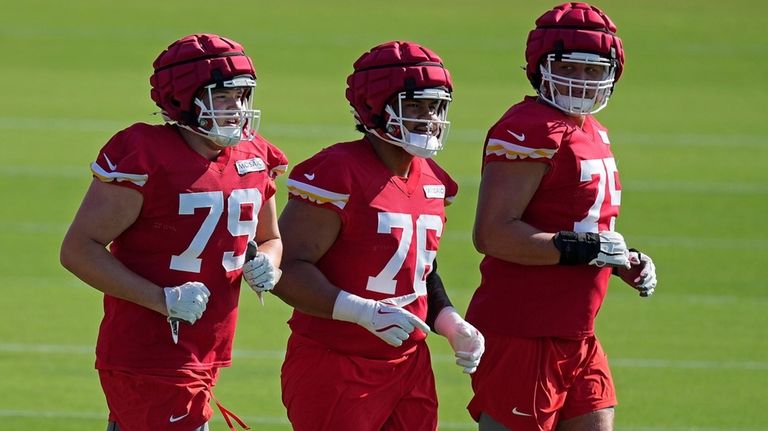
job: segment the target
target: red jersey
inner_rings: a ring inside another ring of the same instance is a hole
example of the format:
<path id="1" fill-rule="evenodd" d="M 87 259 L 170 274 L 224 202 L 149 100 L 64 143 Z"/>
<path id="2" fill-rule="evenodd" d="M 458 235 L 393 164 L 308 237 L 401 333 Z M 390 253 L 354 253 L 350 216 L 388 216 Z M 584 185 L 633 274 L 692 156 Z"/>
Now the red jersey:
<path id="1" fill-rule="evenodd" d="M 176 286 L 191 281 L 203 282 L 211 293 L 205 312 L 193 325 L 180 324 L 178 345 L 173 343 L 165 316 L 136 304 L 107 295 L 104 299 L 104 317 L 101 323 L 96 350 L 96 367 L 101 369 L 120 368 L 138 368 L 205 369 L 230 365 L 242 269 L 247 242 L 255 236 L 258 210 L 275 192 L 274 176 L 286 169 L 287 161 L 283 153 L 260 136 L 223 149 L 217 159 L 210 161 L 193 150 L 182 138 L 176 126 L 135 124 L 115 135 L 101 150 L 92 167 L 93 174 L 102 181 L 136 190 L 144 196 L 141 211 L 135 222 L 112 242 L 110 252 L 129 269 L 162 287 Z"/>
<path id="2" fill-rule="evenodd" d="M 607 131 L 592 115 L 586 116 L 582 127 L 559 110 L 539 102 L 533 97 L 526 97 L 524 101 L 510 108 L 490 130 L 486 139 L 483 166 L 492 162 L 510 163 L 531 162 L 546 163 L 549 168 L 522 216 L 522 221 L 542 231 L 554 233 L 560 231 L 593 232 L 612 230 L 619 211 L 621 189 Z M 590 336 L 594 333 L 594 320 L 606 294 L 611 269 L 585 265 L 572 266 L 552 265 L 535 266 L 516 264 L 486 255 L 480 265 L 482 280 L 471 301 L 466 318 L 482 332 L 527 337 L 545 336 L 575 338 Z"/>
<path id="3" fill-rule="evenodd" d="M 405 308 L 422 319 L 427 318 L 426 277 L 431 270 L 446 219 L 444 208 L 456 195 L 459 187 L 433 160 L 414 157 L 407 180 L 394 176 L 378 157 L 367 139 L 337 144 L 325 149 L 293 169 L 287 183 L 290 198 L 335 211 L 342 222 L 338 238 L 316 265 L 331 283 L 343 290 L 362 297 L 379 300 L 418 292 L 421 296 Z M 292 331 L 328 346 L 337 351 L 372 358 L 390 359 L 403 356 L 412 350 L 427 335 L 416 329 L 401 347 L 392 347 L 357 324 L 315 317 L 295 310 L 289 322 Z"/>

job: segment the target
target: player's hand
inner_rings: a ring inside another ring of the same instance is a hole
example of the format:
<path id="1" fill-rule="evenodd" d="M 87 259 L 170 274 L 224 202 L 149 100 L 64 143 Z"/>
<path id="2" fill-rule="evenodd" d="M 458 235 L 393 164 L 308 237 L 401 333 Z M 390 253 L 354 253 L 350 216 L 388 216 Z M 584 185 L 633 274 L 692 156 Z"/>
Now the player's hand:
<path id="1" fill-rule="evenodd" d="M 268 291 L 273 289 L 279 280 L 282 274 L 281 270 L 273 265 L 268 255 L 261 252 L 255 251 L 254 257 L 248 256 L 249 260 L 246 261 L 243 267 L 243 277 L 253 291 L 257 293 Z M 249 249 L 256 250 L 256 246 L 252 240 L 249 244 Z"/>
<path id="2" fill-rule="evenodd" d="M 463 368 L 463 373 L 470 374 L 475 372 L 479 364 L 485 349 L 485 343 L 483 335 L 473 326 L 467 322 L 457 313 L 453 307 L 445 307 L 440 312 L 435 321 L 435 326 L 436 332 L 446 337 L 455 353 L 456 360 L 456 364 Z"/>
<path id="3" fill-rule="evenodd" d="M 200 282 L 188 282 L 178 286 L 164 288 L 166 306 L 169 320 L 176 319 L 192 324 L 201 317 L 206 308 L 210 293 L 206 286 Z"/>
<path id="4" fill-rule="evenodd" d="M 417 328 L 426 333 L 430 331 L 429 326 L 419 318 L 402 307 L 412 302 L 419 297 L 416 293 L 379 301 L 364 298 L 354 295 L 342 290 L 337 297 L 333 311 L 333 318 L 358 324 L 366 329 L 390 345 L 396 347 L 401 346 L 403 342 L 409 338 L 411 333 Z"/>
<path id="5" fill-rule="evenodd" d="M 597 256 L 588 263 L 600 267 L 608 266 L 611 267 L 623 267 L 629 269 L 631 266 L 629 259 L 629 251 L 622 235 L 616 232 L 610 231 L 603 231 L 598 233 L 600 242 L 600 250 Z"/>
<path id="6" fill-rule="evenodd" d="M 626 283 L 638 290 L 641 297 L 649 297 L 654 293 L 657 283 L 657 279 L 655 265 L 650 257 L 634 249 L 630 249 L 630 258 L 631 268 L 616 268 L 614 272 Z"/>

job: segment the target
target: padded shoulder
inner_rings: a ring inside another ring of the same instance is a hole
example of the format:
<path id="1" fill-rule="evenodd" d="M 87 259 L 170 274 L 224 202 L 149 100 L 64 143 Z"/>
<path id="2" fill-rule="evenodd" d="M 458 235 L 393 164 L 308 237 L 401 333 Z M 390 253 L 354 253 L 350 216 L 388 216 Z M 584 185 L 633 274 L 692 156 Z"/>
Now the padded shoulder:
<path id="1" fill-rule="evenodd" d="M 486 161 L 495 160 L 535 160 L 547 162 L 555 155 L 559 148 L 564 136 L 572 125 L 566 120 L 561 112 L 555 109 L 531 99 L 527 99 L 508 110 L 504 115 L 490 130 L 486 142 L 485 155 Z"/>

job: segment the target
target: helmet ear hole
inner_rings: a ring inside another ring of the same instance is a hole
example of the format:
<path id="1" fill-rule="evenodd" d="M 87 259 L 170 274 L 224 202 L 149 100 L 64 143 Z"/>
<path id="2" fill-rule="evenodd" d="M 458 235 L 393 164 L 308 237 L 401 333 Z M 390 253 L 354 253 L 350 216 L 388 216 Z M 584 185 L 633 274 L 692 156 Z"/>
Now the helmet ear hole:
<path id="1" fill-rule="evenodd" d="M 374 125 L 375 128 L 385 128 L 386 124 L 383 117 L 380 115 L 374 114 L 371 116 L 371 120 Z"/>

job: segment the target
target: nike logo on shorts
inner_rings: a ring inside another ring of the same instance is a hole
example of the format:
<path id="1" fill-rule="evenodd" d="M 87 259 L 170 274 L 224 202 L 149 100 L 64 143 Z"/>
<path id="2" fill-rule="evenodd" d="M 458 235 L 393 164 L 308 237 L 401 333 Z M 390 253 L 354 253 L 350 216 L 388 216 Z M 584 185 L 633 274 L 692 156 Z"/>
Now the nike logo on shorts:
<path id="1" fill-rule="evenodd" d="M 514 407 L 512 411 L 512 412 L 514 415 L 530 417 L 533 415 L 531 414 L 524 413 L 518 410 L 517 407 Z"/>
<path id="2" fill-rule="evenodd" d="M 172 415 L 169 417 L 169 422 L 172 423 L 178 422 L 190 414 L 189 413 L 188 411 L 186 414 L 177 417 Z"/>

